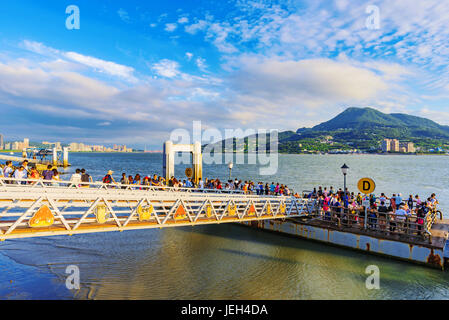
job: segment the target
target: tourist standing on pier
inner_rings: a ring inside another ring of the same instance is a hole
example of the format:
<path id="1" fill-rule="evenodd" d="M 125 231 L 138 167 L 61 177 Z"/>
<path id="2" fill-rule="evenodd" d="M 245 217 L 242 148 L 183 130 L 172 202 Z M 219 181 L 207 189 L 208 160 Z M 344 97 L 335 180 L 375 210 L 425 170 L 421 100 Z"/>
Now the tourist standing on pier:
<path id="1" fill-rule="evenodd" d="M 122 173 L 122 178 L 121 176 L 120 184 L 125 185 L 127 185 L 129 182 L 128 177 L 127 179 L 126 173 Z M 127 187 L 122 187 L 122 189 L 124 189 Z"/>
<path id="2" fill-rule="evenodd" d="M 417 207 L 421 205 L 422 203 L 421 199 L 420 199 L 419 195 L 415 195 L 415 199 L 416 205 Z"/>
<path id="3" fill-rule="evenodd" d="M 113 171 L 111 170 L 109 170 L 103 179 L 103 181 L 102 182 L 106 184 L 116 183 L 113 177 L 112 178 Z"/>
<path id="4" fill-rule="evenodd" d="M 55 181 L 60 181 L 60 178 L 59 173 L 55 167 L 52 171 L 53 171 L 53 176 L 52 180 Z M 56 182 L 53 182 L 52 185 L 54 186 L 58 186 L 60 185 Z"/>
<path id="5" fill-rule="evenodd" d="M 436 194 L 434 193 L 433 192 L 430 198 L 430 202 L 433 208 L 435 208 L 437 204 L 439 204 L 438 200 L 436 198 Z"/>
<path id="6" fill-rule="evenodd" d="M 412 211 L 413 213 L 414 205 L 414 200 L 412 195 L 410 195 L 408 200 L 407 203 L 408 206 L 411 212 Z"/>
<path id="7" fill-rule="evenodd" d="M 46 170 L 43 170 L 42 174 L 44 181 L 51 181 L 53 178 L 54 173 L 52 169 L 52 165 L 48 165 Z M 50 185 L 50 183 L 45 183 L 46 185 Z"/>
<path id="8" fill-rule="evenodd" d="M 394 195 L 390 198 L 390 204 L 391 210 L 394 214 L 396 211 L 397 206 L 396 199 L 396 194 L 392 194 Z"/>
<path id="9" fill-rule="evenodd" d="M 30 174 L 29 178 L 32 179 L 40 179 L 41 176 L 40 175 L 38 171 L 34 166 L 33 168 L 31 168 Z"/>
<path id="10" fill-rule="evenodd" d="M 3 170 L 3 174 L 5 178 L 9 178 L 12 177 L 13 174 L 12 161 L 8 160 L 7 162 L 6 160 L 6 165 L 4 169 Z M 9 184 L 12 182 L 7 180 L 6 183 Z"/>
<path id="11" fill-rule="evenodd" d="M 23 166 L 21 166 L 15 170 L 14 174 L 14 178 L 17 179 L 25 179 L 26 177 L 26 173 Z M 17 182 L 17 184 L 26 184 L 26 182 L 24 181 L 20 182 Z"/>
<path id="12" fill-rule="evenodd" d="M 28 160 L 24 160 L 21 165 L 24 167 L 25 177 L 24 179 L 27 179 L 30 172 L 29 169 L 28 164 Z"/>
<path id="13" fill-rule="evenodd" d="M 70 179 L 71 182 L 76 185 L 77 183 L 78 185 L 81 181 L 81 171 L 78 167 L 78 169 L 76 169 L 74 175 L 73 173 Z"/>

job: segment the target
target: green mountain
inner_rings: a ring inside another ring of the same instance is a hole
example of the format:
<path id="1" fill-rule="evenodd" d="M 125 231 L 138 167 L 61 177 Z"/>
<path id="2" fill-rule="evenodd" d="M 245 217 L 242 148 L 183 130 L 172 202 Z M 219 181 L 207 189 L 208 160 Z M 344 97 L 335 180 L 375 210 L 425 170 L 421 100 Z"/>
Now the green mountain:
<path id="1" fill-rule="evenodd" d="M 430 137 L 449 137 L 449 126 L 442 126 L 428 119 L 409 115 L 396 113 L 394 114 L 386 114 L 372 108 L 348 108 L 334 118 L 326 122 L 320 124 L 312 128 L 313 131 L 334 131 L 340 129 L 346 129 L 350 128 L 355 130 L 377 128 L 401 128 L 413 131 L 417 130 Z"/>
<path id="2" fill-rule="evenodd" d="M 350 150 L 357 149 L 369 152 L 380 152 L 382 139 L 397 139 L 403 142 L 412 142 L 423 152 L 438 148 L 449 150 L 449 126 L 444 126 L 428 119 L 399 113 L 386 114 L 372 108 L 348 108 L 334 118 L 311 128 L 302 128 L 295 131 L 285 131 L 278 134 L 279 143 L 278 148 L 279 152 L 288 153 L 332 152 L 338 150 Z M 259 145 L 247 137 L 240 140 L 234 138 L 233 145 L 237 145 L 237 141 L 244 145 L 243 151 L 257 150 Z"/>
<path id="3" fill-rule="evenodd" d="M 400 113 L 386 114 L 372 108 L 348 108 L 331 120 L 322 123 L 312 128 L 303 128 L 297 130 L 298 137 L 290 137 L 289 141 L 283 141 L 291 146 L 291 141 L 307 141 L 321 139 L 326 136 L 331 136 L 334 144 L 343 145 L 367 151 L 379 149 L 381 141 L 386 138 L 413 142 L 424 151 L 432 148 L 445 147 L 449 142 L 449 126 L 444 126 L 428 119 L 423 118 Z"/>

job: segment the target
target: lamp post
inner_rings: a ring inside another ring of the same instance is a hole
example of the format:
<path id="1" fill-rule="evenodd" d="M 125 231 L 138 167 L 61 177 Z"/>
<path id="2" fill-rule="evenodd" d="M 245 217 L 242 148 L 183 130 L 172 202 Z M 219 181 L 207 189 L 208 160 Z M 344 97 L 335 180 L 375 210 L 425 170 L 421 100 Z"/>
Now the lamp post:
<path id="1" fill-rule="evenodd" d="M 349 168 L 345 163 L 341 168 L 341 170 L 344 176 L 344 191 L 345 199 L 347 195 L 346 192 L 346 178 Z"/>
<path id="2" fill-rule="evenodd" d="M 231 174 L 233 166 L 233 164 L 231 161 L 228 165 L 229 171 L 229 180 L 231 180 Z"/>

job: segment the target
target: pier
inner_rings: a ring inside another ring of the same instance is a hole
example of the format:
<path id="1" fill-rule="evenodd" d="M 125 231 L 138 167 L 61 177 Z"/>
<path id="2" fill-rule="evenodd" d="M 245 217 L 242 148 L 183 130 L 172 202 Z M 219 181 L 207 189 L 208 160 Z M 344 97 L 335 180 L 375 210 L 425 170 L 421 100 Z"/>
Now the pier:
<path id="1" fill-rule="evenodd" d="M 25 150 L 22 153 L 22 157 L 15 156 L 9 155 L 2 153 L 0 153 L 0 160 L 10 161 L 20 163 L 26 160 L 31 164 L 47 166 L 48 165 L 52 165 L 58 167 L 66 167 L 70 166 L 69 159 L 68 161 L 69 155 L 69 148 L 63 148 L 62 153 L 62 161 L 59 160 L 58 154 L 58 150 L 53 147 L 52 152 L 51 160 L 38 159 L 34 159 L 28 156 Z"/>
<path id="2" fill-rule="evenodd" d="M 363 223 L 356 223 L 349 217 L 345 220 L 332 215 L 330 219 L 321 213 L 319 206 L 315 206 L 309 215 L 297 218 L 290 218 L 283 221 L 268 221 L 246 222 L 244 224 L 251 227 L 315 241 L 326 244 L 352 249 L 363 252 L 402 260 L 444 270 L 449 268 L 449 219 L 443 219 L 441 212 L 433 211 L 427 215 L 422 230 L 418 230 L 413 222 L 405 221 L 403 226 L 393 232 L 389 230 L 388 219 L 376 221 L 374 225 L 371 221 L 366 227 Z M 397 227 L 397 222 L 392 222 Z"/>
<path id="3" fill-rule="evenodd" d="M 49 183 L 41 180 L 26 185 L 5 183 L 5 181 L 23 182 L 13 179 L 1 179 L 0 184 L 0 240 L 58 235 L 70 235 L 84 233 L 189 226 L 263 220 L 268 219 L 285 219 L 291 217 L 298 217 L 309 214 L 313 208 L 309 200 L 283 197 L 246 195 L 240 192 L 222 192 L 214 190 L 186 189 L 163 187 L 137 186 L 96 183 L 75 184 L 68 182 Z"/>

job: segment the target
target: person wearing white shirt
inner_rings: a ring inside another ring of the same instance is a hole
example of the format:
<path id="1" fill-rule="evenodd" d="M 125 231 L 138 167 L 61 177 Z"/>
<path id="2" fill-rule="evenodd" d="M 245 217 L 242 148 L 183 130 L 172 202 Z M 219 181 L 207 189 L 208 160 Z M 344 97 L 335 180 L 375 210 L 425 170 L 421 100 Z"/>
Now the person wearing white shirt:
<path id="1" fill-rule="evenodd" d="M 16 179 L 25 179 L 26 177 L 26 171 L 25 171 L 23 166 L 22 166 L 15 170 L 13 177 Z M 25 184 L 27 183 L 23 181 L 21 182 L 15 182 L 18 184 Z"/>
<path id="2" fill-rule="evenodd" d="M 13 172 L 12 163 L 11 161 L 7 161 L 6 164 L 5 168 L 3 168 L 3 174 L 5 178 L 10 178 L 12 176 Z M 11 181 L 6 181 L 6 183 L 11 183 Z"/>
<path id="3" fill-rule="evenodd" d="M 24 169 L 24 179 L 28 178 L 29 169 L 28 165 L 28 161 L 26 160 L 25 159 L 22 163 L 22 165 Z"/>
<path id="4" fill-rule="evenodd" d="M 70 181 L 75 184 L 77 184 L 81 182 L 81 171 L 80 169 L 76 169 L 76 170 L 74 174 L 72 174 Z"/>

